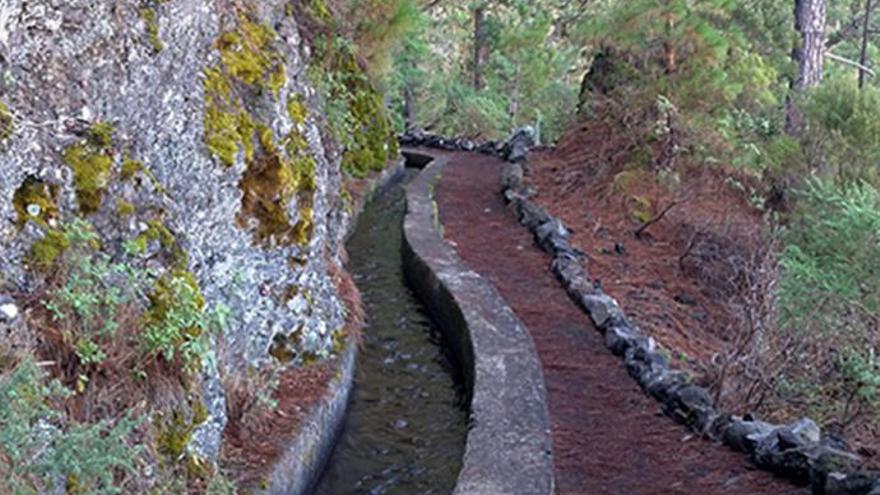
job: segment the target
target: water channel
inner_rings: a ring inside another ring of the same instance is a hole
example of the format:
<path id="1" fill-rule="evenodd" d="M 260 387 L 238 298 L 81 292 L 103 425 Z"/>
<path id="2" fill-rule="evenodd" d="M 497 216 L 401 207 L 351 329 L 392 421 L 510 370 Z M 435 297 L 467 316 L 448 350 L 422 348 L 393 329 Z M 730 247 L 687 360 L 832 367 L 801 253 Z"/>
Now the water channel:
<path id="1" fill-rule="evenodd" d="M 355 384 L 346 420 L 339 440 L 314 493 L 318 495 L 339 495 L 358 494 L 381 495 L 447 494 L 452 492 L 461 464 L 467 432 L 467 412 L 465 394 L 458 366 L 446 350 L 443 337 L 405 282 L 402 259 L 402 223 L 405 212 L 404 185 L 419 171 L 408 168 L 402 179 L 389 185 L 367 205 L 348 244 L 350 267 L 362 296 L 368 319 L 358 360 Z"/>

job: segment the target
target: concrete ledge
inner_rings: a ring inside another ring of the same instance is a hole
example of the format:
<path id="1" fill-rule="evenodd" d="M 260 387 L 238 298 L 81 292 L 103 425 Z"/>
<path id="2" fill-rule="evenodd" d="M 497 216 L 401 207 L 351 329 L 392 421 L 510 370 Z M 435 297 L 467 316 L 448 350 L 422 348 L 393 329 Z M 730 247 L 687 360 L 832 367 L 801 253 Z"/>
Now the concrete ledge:
<path id="1" fill-rule="evenodd" d="M 268 487 L 260 493 L 267 495 L 305 495 L 311 492 L 318 481 L 331 454 L 343 425 L 354 380 L 358 350 L 358 344 L 355 338 L 349 336 L 344 349 L 337 361 L 337 368 L 325 394 L 303 422 L 297 435 L 290 444 L 281 458 L 277 460 L 267 480 Z M 346 239 L 352 234 L 365 204 L 375 194 L 402 177 L 404 169 L 404 160 L 398 160 L 395 164 L 384 171 L 369 186 L 369 192 L 358 199 L 345 234 Z"/>
<path id="2" fill-rule="evenodd" d="M 473 495 L 521 494 L 538 495 L 554 493 L 552 450 L 545 387 L 540 364 L 530 335 L 493 286 L 467 267 L 436 230 L 435 207 L 432 197 L 433 187 L 447 161 L 441 157 L 431 162 L 407 188 L 407 212 L 404 224 L 404 262 L 409 282 L 446 334 L 464 370 L 470 397 L 471 420 L 462 467 L 454 493 Z"/>

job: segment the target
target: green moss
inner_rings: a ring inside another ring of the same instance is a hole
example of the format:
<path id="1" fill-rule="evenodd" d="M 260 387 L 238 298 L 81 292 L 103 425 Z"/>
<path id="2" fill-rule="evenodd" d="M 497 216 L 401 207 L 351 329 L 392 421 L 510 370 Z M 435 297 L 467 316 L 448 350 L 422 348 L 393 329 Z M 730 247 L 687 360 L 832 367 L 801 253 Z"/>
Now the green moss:
<path id="1" fill-rule="evenodd" d="M 326 101 L 334 101 L 343 111 L 328 114 L 331 131 L 344 148 L 342 162 L 343 171 L 350 176 L 362 177 L 372 170 L 383 170 L 389 159 L 399 153 L 391 122 L 385 111 L 382 95 L 375 89 L 358 63 L 355 53 L 337 39 L 316 43 L 316 54 L 309 69 L 310 77 L 323 93 Z"/>
<path id="2" fill-rule="evenodd" d="M 14 118 L 8 107 L 2 102 L 0 102 L 0 145 L 4 141 L 11 137 L 14 131 Z"/>
<path id="3" fill-rule="evenodd" d="M 70 242 L 61 230 L 49 229 L 43 238 L 37 241 L 32 245 L 27 258 L 28 264 L 37 269 L 43 271 L 50 269 L 58 258 L 69 248 Z"/>
<path id="4" fill-rule="evenodd" d="M 120 178 L 125 181 L 132 180 L 136 175 L 138 173 L 146 169 L 142 162 L 134 160 L 128 157 L 123 160 L 120 171 Z"/>
<path id="5" fill-rule="evenodd" d="M 283 57 L 271 46 L 277 35 L 268 25 L 254 23 L 248 16 L 242 15 L 235 31 L 227 32 L 221 35 L 218 43 L 223 64 L 228 74 L 233 78 L 243 83 L 270 91 L 277 97 L 279 90 L 286 82 L 286 77 Z"/>
<path id="6" fill-rule="evenodd" d="M 205 123 L 206 143 L 209 150 L 226 166 L 231 166 L 235 164 L 235 159 L 239 152 L 239 143 L 241 139 L 238 128 L 238 122 L 236 114 L 224 111 L 220 108 L 216 106 L 209 106 L 206 111 Z"/>
<path id="7" fill-rule="evenodd" d="M 147 229 L 140 233 L 132 242 L 132 246 L 134 247 L 137 254 L 144 254 L 150 242 L 158 242 L 162 249 L 166 251 L 171 258 L 173 266 L 177 269 L 184 269 L 188 264 L 188 256 L 177 241 L 173 233 L 158 219 L 152 219 L 147 222 Z"/>
<path id="8" fill-rule="evenodd" d="M 332 15 L 330 11 L 323 0 L 310 0 L 308 3 L 308 9 L 311 14 L 318 20 L 325 22 L 332 20 Z"/>
<path id="9" fill-rule="evenodd" d="M 113 143 L 113 134 L 115 130 L 112 124 L 104 122 L 100 122 L 93 125 L 86 131 L 86 135 L 90 143 L 94 146 L 101 149 L 109 149 Z"/>
<path id="10" fill-rule="evenodd" d="M 312 229 L 312 218 L 308 215 L 300 215 L 307 219 L 293 224 L 288 214 L 288 205 L 296 195 L 301 209 L 311 211 L 316 180 L 315 176 L 316 162 L 308 153 L 308 145 L 304 138 L 295 131 L 286 136 L 284 151 L 277 148 L 272 130 L 260 123 L 256 131 L 260 148 L 255 158 L 250 161 L 240 184 L 243 193 L 242 208 L 239 218 L 239 225 L 246 229 L 252 224 L 251 219 L 256 220 L 257 226 L 253 229 L 256 240 L 268 245 L 291 244 L 305 245 L 310 240 Z"/>
<path id="11" fill-rule="evenodd" d="M 57 217 L 58 211 L 56 202 L 57 198 L 57 188 L 49 185 L 33 176 L 29 176 L 15 192 L 13 196 L 13 206 L 17 216 L 17 224 L 20 228 L 29 220 L 34 220 L 44 226 L 48 226 L 49 221 Z M 34 216 L 28 210 L 34 205 L 39 208 L 39 212 Z"/>
<path id="12" fill-rule="evenodd" d="M 304 124 L 308 115 L 308 110 L 303 101 L 302 94 L 293 94 L 288 97 L 287 110 L 288 114 L 294 123 L 300 125 Z"/>
<path id="13" fill-rule="evenodd" d="M 308 244 L 312 236 L 314 228 L 314 213 L 312 207 L 302 207 L 299 212 L 300 214 L 300 219 L 294 227 L 293 234 L 293 240 L 297 245 L 304 246 Z"/>
<path id="14" fill-rule="evenodd" d="M 159 28 L 157 20 L 157 14 L 154 8 L 150 7 L 142 7 L 139 12 L 141 17 L 145 23 L 149 42 L 155 53 L 159 53 L 164 49 L 164 45 L 159 36 Z"/>
<path id="15" fill-rule="evenodd" d="M 129 202 L 118 198 L 117 203 L 117 211 L 120 216 L 124 218 L 130 216 L 134 214 L 136 210 L 134 204 Z"/>
<path id="16" fill-rule="evenodd" d="M 243 193 L 242 208 L 239 217 L 239 225 L 246 229 L 251 218 L 256 219 L 258 224 L 254 232 L 255 236 L 259 241 L 270 244 L 289 243 L 291 231 L 290 221 L 287 212 L 287 208 L 297 188 L 297 179 L 289 163 L 274 146 L 271 130 L 262 126 L 259 132 L 261 148 L 259 156 L 250 161 L 240 184 Z"/>
<path id="17" fill-rule="evenodd" d="M 64 150 L 62 157 L 65 164 L 73 170 L 75 186 L 80 209 L 83 214 L 94 213 L 99 209 L 103 195 L 110 179 L 113 162 L 110 152 L 113 130 L 112 124 L 98 123 L 86 132 L 86 141 L 69 147 Z"/>
<path id="18" fill-rule="evenodd" d="M 155 416 L 153 423 L 158 426 L 157 445 L 158 453 L 164 456 L 167 461 L 173 464 L 185 459 L 186 446 L 190 443 L 193 433 L 197 427 L 208 419 L 209 413 L 200 400 L 194 400 L 189 406 L 187 415 L 179 409 L 172 412 L 166 421 L 162 415 Z"/>
<path id="19" fill-rule="evenodd" d="M 235 29 L 221 34 L 216 41 L 222 63 L 205 70 L 205 79 L 204 83 L 206 104 L 205 123 L 205 141 L 208 148 L 223 164 L 230 166 L 234 164 L 239 150 L 244 151 L 247 162 L 253 159 L 254 147 L 252 140 L 257 123 L 247 110 L 243 96 L 255 92 L 272 94 L 276 99 L 287 80 L 284 57 L 273 45 L 278 36 L 269 26 L 256 23 L 246 15 L 240 15 Z"/>

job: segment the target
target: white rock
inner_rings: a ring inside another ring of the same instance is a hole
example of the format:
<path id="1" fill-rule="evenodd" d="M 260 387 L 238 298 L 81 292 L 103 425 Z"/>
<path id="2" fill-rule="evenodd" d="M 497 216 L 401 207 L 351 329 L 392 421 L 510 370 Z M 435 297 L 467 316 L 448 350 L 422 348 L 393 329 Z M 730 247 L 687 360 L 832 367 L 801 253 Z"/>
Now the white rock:
<path id="1" fill-rule="evenodd" d="M 19 313 L 19 309 L 17 305 L 11 302 L 0 303 L 0 321 L 5 321 L 9 322 L 14 321 L 18 317 Z"/>

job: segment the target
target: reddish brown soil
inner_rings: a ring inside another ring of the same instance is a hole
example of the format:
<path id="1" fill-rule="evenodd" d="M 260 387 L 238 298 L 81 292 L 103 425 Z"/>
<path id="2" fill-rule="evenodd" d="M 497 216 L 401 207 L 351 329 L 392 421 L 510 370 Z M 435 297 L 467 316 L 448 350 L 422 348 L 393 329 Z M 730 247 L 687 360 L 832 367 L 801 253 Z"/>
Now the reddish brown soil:
<path id="1" fill-rule="evenodd" d="M 494 283 L 533 336 L 544 370 L 551 419 L 557 492 L 561 494 L 772 494 L 807 493 L 769 475 L 753 469 L 745 457 L 694 437 L 660 413 L 657 402 L 643 394 L 617 358 L 605 349 L 602 338 L 582 311 L 573 304 L 548 270 L 549 258 L 535 246 L 529 234 L 506 209 L 499 195 L 499 161 L 478 154 L 451 154 L 452 159 L 438 188 L 437 196 L 446 237 L 454 243 L 467 264 Z"/>
<path id="2" fill-rule="evenodd" d="M 278 387 L 273 395 L 277 403 L 277 407 L 271 408 L 258 406 L 241 421 L 230 421 L 224 434 L 224 449 L 223 454 L 224 466 L 242 486 L 253 489 L 258 488 L 270 473 L 274 464 L 286 450 L 299 432 L 299 426 L 324 395 L 335 371 L 336 359 L 329 362 L 305 367 L 286 370 L 279 379 Z"/>
<path id="3" fill-rule="evenodd" d="M 574 230 L 573 242 L 587 251 L 590 277 L 601 281 L 605 290 L 620 301 L 634 321 L 666 347 L 681 352 L 694 364 L 707 361 L 715 353 L 726 349 L 736 326 L 723 297 L 703 280 L 685 275 L 679 261 L 694 232 L 710 233 L 724 239 L 726 246 L 750 249 L 760 238 L 762 223 L 760 212 L 748 205 L 743 193 L 731 186 L 723 170 L 680 166 L 677 182 L 661 182 L 653 171 L 632 171 L 633 153 L 618 134 L 600 122 L 567 134 L 555 150 L 536 154 L 530 161 L 529 179 L 537 190 L 536 201 Z M 654 218 L 673 202 L 681 202 L 645 231 L 647 235 L 638 240 L 634 234 L 644 219 L 635 218 L 639 212 Z M 620 256 L 614 249 L 616 242 L 624 246 L 625 254 Z M 689 300 L 687 304 L 676 302 L 676 296 Z M 749 178 L 739 177 L 741 183 L 748 184 Z"/>

